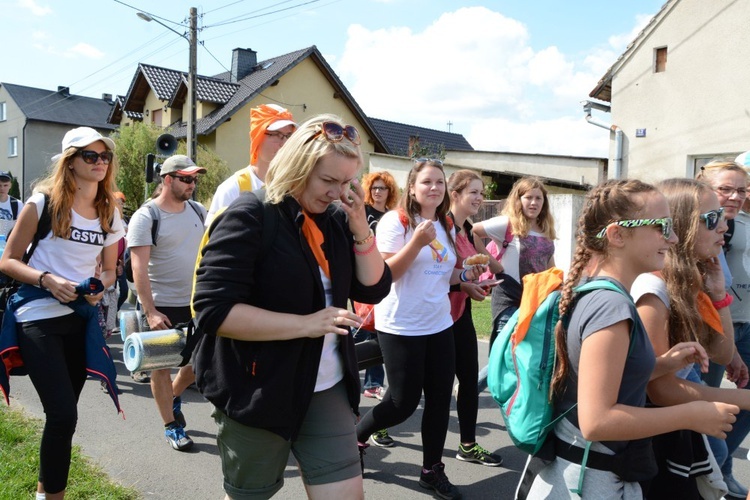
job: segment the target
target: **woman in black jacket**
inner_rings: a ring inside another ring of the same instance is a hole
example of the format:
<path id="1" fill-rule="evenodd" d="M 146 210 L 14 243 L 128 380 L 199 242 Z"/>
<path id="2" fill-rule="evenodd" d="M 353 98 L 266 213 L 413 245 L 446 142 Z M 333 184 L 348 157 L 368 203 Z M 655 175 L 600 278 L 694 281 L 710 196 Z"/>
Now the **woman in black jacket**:
<path id="1" fill-rule="evenodd" d="M 270 498 L 281 488 L 289 451 L 295 454 L 309 498 L 361 498 L 364 493 L 354 425 L 359 403 L 359 378 L 350 327 L 357 328 L 363 320 L 345 308 L 348 298 L 372 304 L 379 301 L 390 291 L 391 273 L 377 250 L 365 216 L 364 193 L 356 178 L 363 164 L 358 131 L 332 115 L 321 115 L 306 122 L 295 132 L 274 158 L 267 176 L 265 203 L 253 193 L 242 194 L 211 226 L 196 277 L 193 305 L 203 336 L 196 350 L 194 363 L 199 389 L 216 406 L 214 417 L 218 426 L 217 438 L 224 474 L 224 488 L 228 497 L 248 495 Z"/>

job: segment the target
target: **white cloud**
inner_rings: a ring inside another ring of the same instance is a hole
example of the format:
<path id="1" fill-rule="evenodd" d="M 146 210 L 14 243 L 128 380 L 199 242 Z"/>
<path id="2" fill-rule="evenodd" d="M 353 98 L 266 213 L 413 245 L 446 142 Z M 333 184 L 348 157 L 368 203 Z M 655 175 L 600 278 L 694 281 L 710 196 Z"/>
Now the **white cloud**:
<path id="1" fill-rule="evenodd" d="M 88 59 L 102 59 L 105 54 L 98 49 L 86 43 L 81 42 L 66 50 L 65 56 L 67 57 L 82 56 Z"/>
<path id="2" fill-rule="evenodd" d="M 536 51 L 529 46 L 529 34 L 525 24 L 483 7 L 471 7 L 444 14 L 421 32 L 414 32 L 405 26 L 371 31 L 360 25 L 350 26 L 344 52 L 336 65 L 336 70 L 364 110 L 370 116 L 447 131 L 447 122 L 453 122 L 453 132 L 462 133 L 476 149 L 571 155 L 603 156 L 607 153 L 607 132 L 585 122 L 580 104 L 616 57 L 614 51 L 600 49 L 576 62 L 553 46 Z"/>
<path id="3" fill-rule="evenodd" d="M 640 32 L 649 22 L 654 16 L 652 15 L 640 14 L 636 16 L 636 24 L 630 32 L 625 34 L 615 35 L 609 37 L 608 41 L 612 48 L 620 54 L 624 51 L 629 44 L 635 39 Z"/>
<path id="4" fill-rule="evenodd" d="M 35 40 L 44 40 L 49 38 L 49 36 L 46 32 L 42 31 L 34 31 L 32 34 L 32 39 Z"/>
<path id="5" fill-rule="evenodd" d="M 54 12 L 50 7 L 45 6 L 43 7 L 39 5 L 33 0 L 19 0 L 18 3 L 19 7 L 29 10 L 33 15 L 38 16 L 45 16 Z"/>

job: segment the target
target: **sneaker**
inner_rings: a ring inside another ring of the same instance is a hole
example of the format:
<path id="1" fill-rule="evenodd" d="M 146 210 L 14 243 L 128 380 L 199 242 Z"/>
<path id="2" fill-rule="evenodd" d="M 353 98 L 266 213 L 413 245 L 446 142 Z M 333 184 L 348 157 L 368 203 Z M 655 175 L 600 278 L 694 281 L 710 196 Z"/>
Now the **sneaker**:
<path id="1" fill-rule="evenodd" d="M 748 488 L 737 482 L 731 473 L 724 476 L 723 479 L 727 486 L 728 492 L 725 496 L 727 498 L 732 498 L 743 499 L 747 498 L 748 494 Z"/>
<path id="2" fill-rule="evenodd" d="M 444 472 L 445 465 L 441 462 L 436 464 L 428 471 L 422 470 L 419 481 L 419 485 L 424 488 L 433 489 L 438 497 L 448 500 L 454 500 L 461 499 L 462 495 L 455 486 L 451 484 Z"/>
<path id="3" fill-rule="evenodd" d="M 479 463 L 479 464 L 491 467 L 496 467 L 501 465 L 503 461 L 502 457 L 496 454 L 491 453 L 476 443 L 474 445 L 466 449 L 463 444 L 460 444 L 456 457 L 459 460 L 468 462 Z"/>
<path id="4" fill-rule="evenodd" d="M 139 371 L 137 372 L 131 372 L 131 377 L 135 382 L 140 383 L 149 383 L 150 381 L 150 377 L 147 371 Z"/>
<path id="5" fill-rule="evenodd" d="M 381 387 L 374 387 L 376 388 L 366 389 L 362 392 L 364 396 L 370 398 L 375 398 L 382 401 L 385 393 L 385 388 Z"/>
<path id="6" fill-rule="evenodd" d="M 186 427 L 186 421 L 184 415 L 181 410 L 181 397 L 175 396 L 173 399 L 173 416 L 175 421 L 182 427 Z"/>
<path id="7" fill-rule="evenodd" d="M 365 467 L 364 464 L 364 455 L 366 455 L 366 448 L 369 447 L 369 444 L 365 443 L 358 442 L 358 449 L 360 458 L 361 466 L 362 473 L 364 474 Z"/>
<path id="8" fill-rule="evenodd" d="M 191 448 L 194 443 L 187 435 L 183 427 L 176 423 L 174 423 L 164 430 L 167 442 L 171 445 L 173 449 L 180 451 L 185 451 Z"/>
<path id="9" fill-rule="evenodd" d="M 394 447 L 395 442 L 389 435 L 387 429 L 383 429 L 376 432 L 371 435 L 370 439 L 376 446 L 383 447 Z"/>

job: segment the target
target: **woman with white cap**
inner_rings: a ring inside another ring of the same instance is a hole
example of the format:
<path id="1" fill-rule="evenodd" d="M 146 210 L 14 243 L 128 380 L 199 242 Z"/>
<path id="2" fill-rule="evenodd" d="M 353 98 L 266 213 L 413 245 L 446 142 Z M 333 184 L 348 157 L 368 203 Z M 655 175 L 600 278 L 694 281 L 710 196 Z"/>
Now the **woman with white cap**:
<path id="1" fill-rule="evenodd" d="M 56 499 L 64 497 L 69 471 L 72 440 L 77 420 L 77 403 L 92 362 L 101 368 L 91 371 L 116 373 L 96 320 L 97 332 L 92 329 L 89 313 L 94 310 L 94 318 L 104 290 L 115 282 L 118 241 L 125 234 L 114 197 L 116 169 L 113 141 L 88 127 L 79 127 L 66 133 L 62 142 L 62 154 L 57 158 L 49 176 L 40 181 L 22 211 L 0 261 L 0 270 L 23 285 L 8 303 L 12 305 L 19 296 L 29 301 L 5 312 L 2 335 L 7 338 L 9 332 L 17 333 L 17 347 L 44 408 L 46 419 L 41 440 L 37 498 Z M 43 217 L 50 220 L 51 230 L 39 240 L 31 258 L 24 262 L 24 253 L 34 238 Z M 110 384 L 110 397 L 118 404 L 114 378 L 104 377 Z M 102 257 L 101 284 L 94 280 L 99 253 Z M 81 283 L 100 285 L 81 291 Z M 7 328 L 8 323 L 17 324 L 17 328 Z M 98 340 L 97 349 L 89 349 Z"/>

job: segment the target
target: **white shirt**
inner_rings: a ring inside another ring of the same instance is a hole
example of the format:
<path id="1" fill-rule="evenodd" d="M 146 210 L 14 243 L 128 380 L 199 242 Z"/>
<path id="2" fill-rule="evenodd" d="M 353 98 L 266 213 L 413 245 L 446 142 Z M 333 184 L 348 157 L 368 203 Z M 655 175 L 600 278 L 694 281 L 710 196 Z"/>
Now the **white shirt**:
<path id="1" fill-rule="evenodd" d="M 252 186 L 250 190 L 256 190 L 264 187 L 264 182 L 256 175 L 254 169 L 249 165 L 235 173 L 220 184 L 217 189 L 212 200 L 205 223 L 205 227 L 208 227 L 216 215 L 221 209 L 229 206 L 241 193 L 239 185 L 239 176 L 246 172 L 249 172 Z"/>

